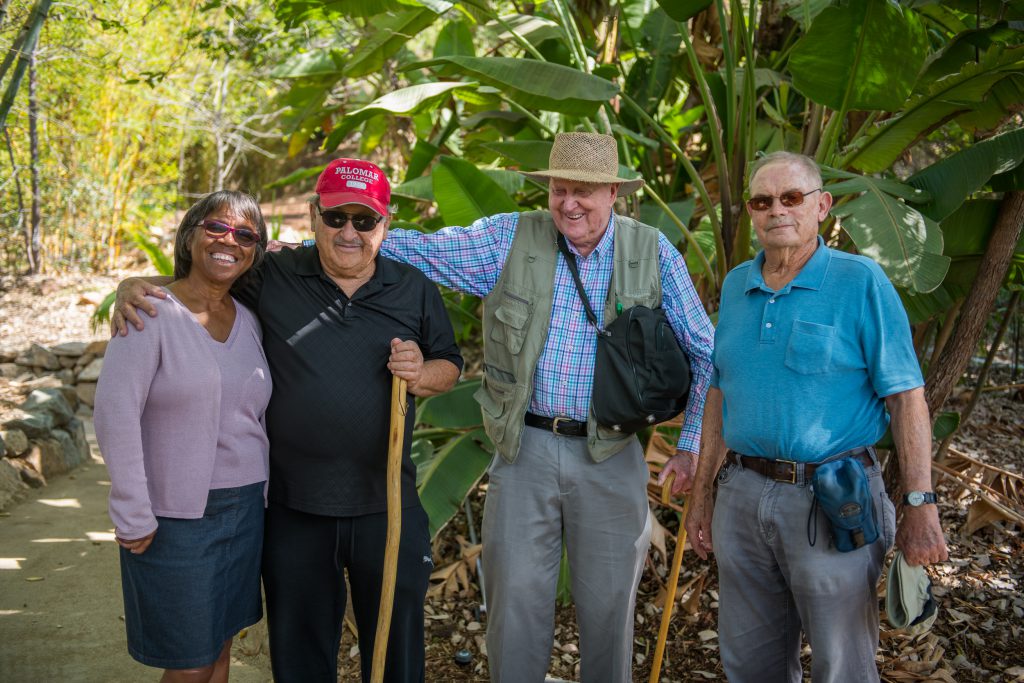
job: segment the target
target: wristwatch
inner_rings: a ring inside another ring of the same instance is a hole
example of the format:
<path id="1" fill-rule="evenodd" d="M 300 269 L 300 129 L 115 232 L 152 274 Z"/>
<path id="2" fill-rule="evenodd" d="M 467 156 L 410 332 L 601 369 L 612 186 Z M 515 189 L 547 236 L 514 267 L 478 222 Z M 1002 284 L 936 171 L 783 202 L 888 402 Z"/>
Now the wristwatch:
<path id="1" fill-rule="evenodd" d="M 933 504 L 937 502 L 936 493 L 929 491 L 910 491 L 904 495 L 903 502 L 911 506 L 916 507 L 926 504 Z"/>

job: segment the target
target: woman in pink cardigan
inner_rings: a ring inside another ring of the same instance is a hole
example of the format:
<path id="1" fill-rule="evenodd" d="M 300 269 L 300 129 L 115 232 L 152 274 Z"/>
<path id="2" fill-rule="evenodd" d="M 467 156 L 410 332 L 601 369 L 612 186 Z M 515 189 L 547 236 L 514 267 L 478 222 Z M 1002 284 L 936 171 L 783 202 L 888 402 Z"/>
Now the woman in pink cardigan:
<path id="1" fill-rule="evenodd" d="M 168 298 L 154 301 L 160 315 L 147 321 L 144 331 L 110 339 L 94 405 L 96 435 L 111 478 L 110 511 L 119 544 L 128 650 L 138 662 L 165 669 L 161 682 L 227 682 L 232 636 L 261 619 L 260 578 L 265 483 L 268 475 L 268 445 L 263 416 L 271 395 L 271 378 L 261 344 L 260 325 L 254 315 L 229 295 L 230 287 L 262 259 L 267 243 L 266 227 L 257 202 L 245 193 L 222 191 L 205 196 L 185 213 L 175 240 L 175 280 L 167 286 Z"/>

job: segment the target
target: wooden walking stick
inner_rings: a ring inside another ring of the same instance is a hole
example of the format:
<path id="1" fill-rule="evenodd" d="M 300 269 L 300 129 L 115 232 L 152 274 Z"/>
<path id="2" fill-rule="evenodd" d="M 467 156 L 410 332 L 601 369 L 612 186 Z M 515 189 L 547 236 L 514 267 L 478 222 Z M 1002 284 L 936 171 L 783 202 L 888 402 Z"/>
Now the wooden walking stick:
<path id="1" fill-rule="evenodd" d="M 402 511 L 401 496 L 401 463 L 404 443 L 405 419 L 407 414 L 406 391 L 406 380 L 393 375 L 391 400 L 389 446 L 387 465 L 387 529 L 383 576 L 372 662 L 371 683 L 382 683 L 383 679 L 396 582 Z"/>
<path id="2" fill-rule="evenodd" d="M 649 683 L 658 683 L 672 610 L 674 606 L 675 596 L 682 559 L 684 553 L 687 534 L 685 527 L 685 520 L 688 513 L 691 497 L 687 496 L 685 500 L 670 573 L 667 586 L 667 593 L 652 665 Z M 669 474 L 662 488 L 662 502 L 668 504 L 671 488 L 675 478 L 675 472 Z"/>

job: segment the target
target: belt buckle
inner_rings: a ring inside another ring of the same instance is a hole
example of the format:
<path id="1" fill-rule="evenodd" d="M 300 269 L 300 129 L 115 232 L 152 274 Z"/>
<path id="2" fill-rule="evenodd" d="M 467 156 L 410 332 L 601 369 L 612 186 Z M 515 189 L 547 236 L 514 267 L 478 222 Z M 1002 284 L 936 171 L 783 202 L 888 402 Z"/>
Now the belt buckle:
<path id="1" fill-rule="evenodd" d="M 796 483 L 796 479 L 797 465 L 796 461 L 779 459 L 775 459 L 774 464 L 776 470 L 773 476 L 773 480 L 794 484 Z M 786 478 L 778 476 L 778 466 L 781 464 L 790 465 L 790 477 Z"/>
<path id="2" fill-rule="evenodd" d="M 557 435 L 560 435 L 559 428 L 559 422 L 561 421 L 572 422 L 571 418 L 563 417 L 554 417 L 552 420 L 552 432 Z"/>

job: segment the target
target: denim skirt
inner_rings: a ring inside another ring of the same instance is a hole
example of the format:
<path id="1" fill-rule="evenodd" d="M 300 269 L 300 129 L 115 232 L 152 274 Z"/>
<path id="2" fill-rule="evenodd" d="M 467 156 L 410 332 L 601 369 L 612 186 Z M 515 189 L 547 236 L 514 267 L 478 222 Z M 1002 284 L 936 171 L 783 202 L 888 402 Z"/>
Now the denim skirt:
<path id="1" fill-rule="evenodd" d="M 206 667 L 216 661 L 226 640 L 261 619 L 260 571 L 264 513 L 264 482 L 239 487 L 210 490 L 203 518 L 197 519 L 158 518 L 158 529 L 149 548 L 139 556 L 120 548 L 120 558 L 128 649 L 133 658 L 146 665 L 169 669 Z"/>

